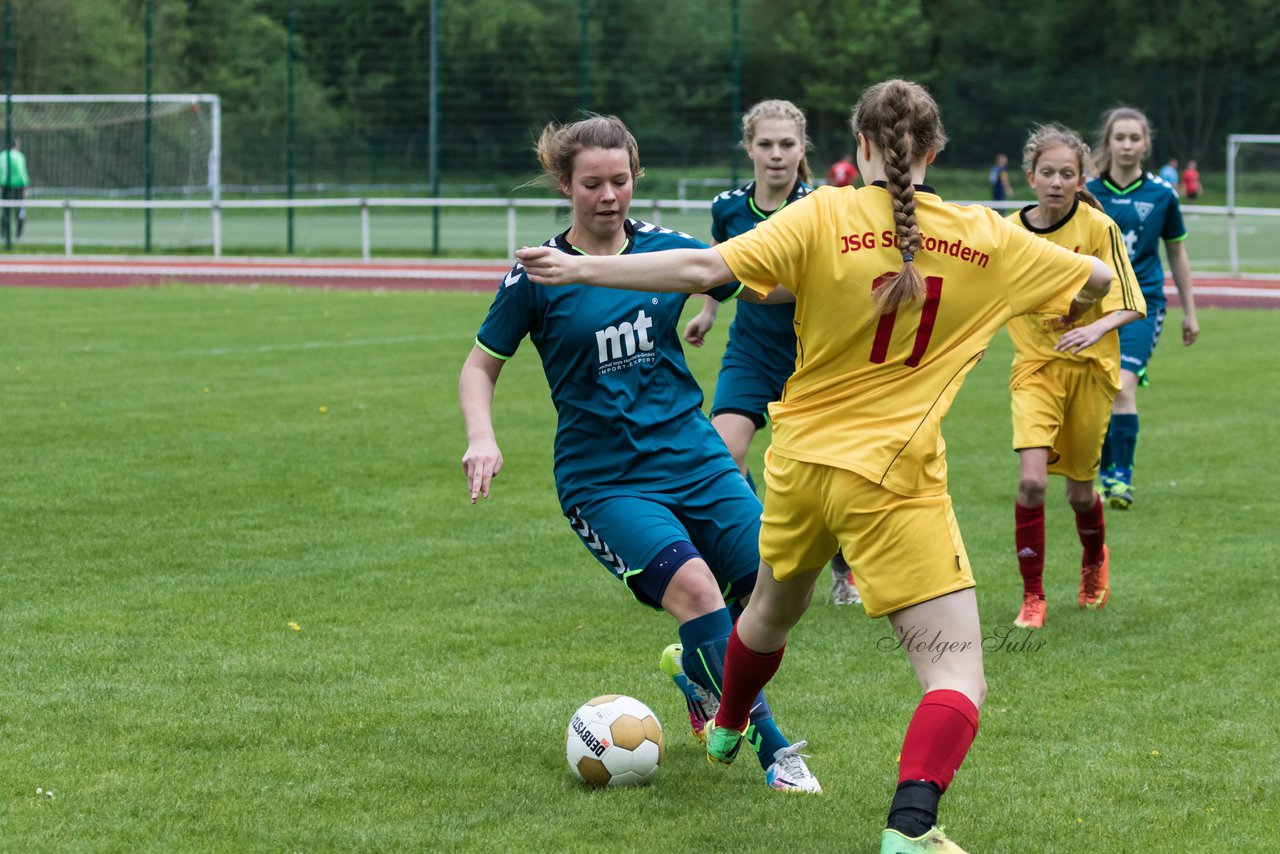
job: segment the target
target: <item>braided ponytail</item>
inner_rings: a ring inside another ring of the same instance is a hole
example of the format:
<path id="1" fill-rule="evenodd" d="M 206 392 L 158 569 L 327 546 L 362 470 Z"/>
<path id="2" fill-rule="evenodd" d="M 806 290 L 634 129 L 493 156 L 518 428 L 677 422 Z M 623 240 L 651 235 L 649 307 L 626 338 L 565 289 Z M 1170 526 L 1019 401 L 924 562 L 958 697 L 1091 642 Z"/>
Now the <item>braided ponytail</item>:
<path id="1" fill-rule="evenodd" d="M 881 314 L 894 313 L 903 302 L 921 302 L 925 296 L 925 282 L 913 262 L 921 244 L 921 234 L 916 215 L 912 167 L 930 151 L 940 151 L 947 141 L 936 103 L 923 87 L 905 80 L 891 80 L 876 85 L 866 92 L 855 106 L 851 123 L 854 134 L 861 133 L 884 155 L 887 183 L 892 203 L 897 247 L 903 258 L 902 270 L 873 292 L 873 303 Z"/>

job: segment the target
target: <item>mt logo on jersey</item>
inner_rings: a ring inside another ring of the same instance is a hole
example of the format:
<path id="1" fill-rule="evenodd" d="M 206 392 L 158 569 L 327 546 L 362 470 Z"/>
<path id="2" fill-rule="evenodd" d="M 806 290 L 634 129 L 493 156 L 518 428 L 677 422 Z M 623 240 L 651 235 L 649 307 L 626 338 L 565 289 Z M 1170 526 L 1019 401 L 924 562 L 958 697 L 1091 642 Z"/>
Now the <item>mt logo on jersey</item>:
<path id="1" fill-rule="evenodd" d="M 651 354 L 657 343 L 649 337 L 649 332 L 654 322 L 641 308 L 635 320 L 609 326 L 596 332 L 598 359 L 602 373 L 608 372 L 626 367 L 638 361 L 651 361 L 655 358 Z"/>

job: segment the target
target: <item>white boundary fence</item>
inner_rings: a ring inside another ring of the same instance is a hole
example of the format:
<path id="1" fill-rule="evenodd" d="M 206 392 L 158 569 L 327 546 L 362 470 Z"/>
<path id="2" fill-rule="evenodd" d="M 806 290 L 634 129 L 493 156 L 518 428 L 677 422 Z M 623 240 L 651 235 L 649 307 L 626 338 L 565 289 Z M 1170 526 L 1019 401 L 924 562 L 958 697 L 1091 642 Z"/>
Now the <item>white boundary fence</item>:
<path id="1" fill-rule="evenodd" d="M 402 198 L 323 198 L 319 199 L 193 200 L 128 200 L 46 199 L 0 200 L 0 207 L 62 209 L 64 255 L 74 255 L 74 214 L 76 210 L 103 209 L 114 210 L 179 209 L 208 211 L 211 218 L 213 256 L 222 257 L 222 211 L 232 209 L 277 209 L 355 208 L 359 210 L 361 257 L 366 260 L 372 258 L 370 210 L 376 208 L 501 208 L 506 210 L 507 258 L 513 257 L 517 247 L 517 211 L 522 208 L 552 209 L 566 206 L 565 201 L 552 199 Z M 1231 274 L 1239 274 L 1237 244 L 1238 216 L 1280 217 L 1280 209 L 1224 206 L 1183 206 L 1183 213 L 1226 217 L 1228 222 L 1228 239 Z M 663 211 L 709 210 L 710 200 L 638 199 L 632 201 L 632 214 L 661 226 Z M 1017 200 L 1008 202 L 962 201 L 958 204 L 982 204 L 1001 209 L 1013 209 L 1025 205 L 1026 201 Z"/>

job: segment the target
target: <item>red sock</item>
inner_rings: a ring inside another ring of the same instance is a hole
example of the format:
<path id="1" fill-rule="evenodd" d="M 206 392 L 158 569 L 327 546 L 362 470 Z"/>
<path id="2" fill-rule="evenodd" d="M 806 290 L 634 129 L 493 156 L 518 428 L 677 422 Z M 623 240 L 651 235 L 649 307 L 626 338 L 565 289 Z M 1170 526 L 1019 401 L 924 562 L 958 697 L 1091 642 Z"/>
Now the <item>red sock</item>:
<path id="1" fill-rule="evenodd" d="M 1103 506 L 1100 495 L 1095 492 L 1095 502 L 1090 509 L 1082 513 L 1076 513 L 1076 525 L 1079 538 L 1083 547 L 1083 554 L 1082 565 L 1094 565 L 1100 563 L 1102 559 L 1102 552 L 1105 541 L 1105 523 Z"/>
<path id="2" fill-rule="evenodd" d="M 728 638 L 721 689 L 720 707 L 716 715 L 716 725 L 732 728 L 741 731 L 747 728 L 751 709 L 762 689 L 777 671 L 783 656 L 785 646 L 771 653 L 757 653 L 741 643 L 735 626 Z"/>
<path id="3" fill-rule="evenodd" d="M 979 713 L 968 697 L 956 690 L 933 690 L 924 695 L 907 729 L 900 761 L 899 783 L 911 780 L 925 780 L 935 784 L 945 791 L 964 759 L 976 735 Z"/>
<path id="4" fill-rule="evenodd" d="M 1044 505 L 1032 508 L 1015 503 L 1015 541 L 1019 566 L 1024 582 L 1024 594 L 1034 594 L 1043 598 L 1044 594 L 1043 584 L 1045 536 Z"/>

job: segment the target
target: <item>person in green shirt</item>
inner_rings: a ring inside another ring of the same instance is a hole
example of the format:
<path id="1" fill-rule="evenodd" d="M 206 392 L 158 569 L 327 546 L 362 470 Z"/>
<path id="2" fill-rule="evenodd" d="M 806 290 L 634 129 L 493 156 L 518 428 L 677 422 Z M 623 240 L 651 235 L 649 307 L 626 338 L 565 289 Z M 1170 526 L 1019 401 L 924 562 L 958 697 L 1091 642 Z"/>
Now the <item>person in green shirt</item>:
<path id="1" fill-rule="evenodd" d="M 0 197 L 6 200 L 16 199 L 20 200 L 25 199 L 30 181 L 25 156 L 20 149 L 20 140 L 14 136 L 10 149 L 0 157 Z M 0 213 L 0 240 L 8 241 L 10 232 L 10 221 L 14 208 L 6 207 Z M 25 223 L 25 207 L 18 207 L 16 219 L 16 238 L 21 239 Z"/>

